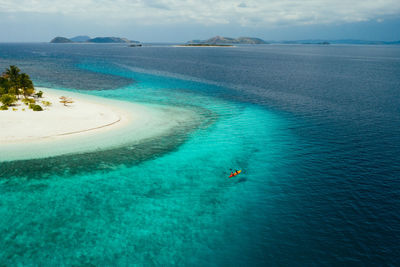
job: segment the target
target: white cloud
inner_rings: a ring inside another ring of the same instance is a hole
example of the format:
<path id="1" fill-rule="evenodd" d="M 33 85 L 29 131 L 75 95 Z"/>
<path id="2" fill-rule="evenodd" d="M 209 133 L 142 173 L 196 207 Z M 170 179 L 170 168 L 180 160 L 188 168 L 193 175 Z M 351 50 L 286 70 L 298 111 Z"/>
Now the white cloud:
<path id="1" fill-rule="evenodd" d="M 150 25 L 181 23 L 188 23 L 208 25 L 223 24 L 239 24 L 243 26 L 262 26 L 323 24 L 349 22 L 355 22 L 380 19 L 387 16 L 400 14 L 400 0 L 337 0 L 333 1 L 325 0 L 248 0 L 244 1 L 236 0 L 67 0 L 0 0 L 1 12 L 12 14 L 23 13 L 60 14 L 67 16 L 109 22 L 118 23 L 122 21 L 126 21 Z"/>

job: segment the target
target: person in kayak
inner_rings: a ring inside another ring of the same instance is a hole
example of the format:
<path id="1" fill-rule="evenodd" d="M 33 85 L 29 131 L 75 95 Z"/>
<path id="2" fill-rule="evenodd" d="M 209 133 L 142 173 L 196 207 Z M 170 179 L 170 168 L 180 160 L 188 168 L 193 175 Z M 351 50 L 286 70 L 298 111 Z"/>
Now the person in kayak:
<path id="1" fill-rule="evenodd" d="M 232 172 L 232 169 L 230 169 L 231 171 L 230 177 L 232 177 L 238 174 L 238 170 L 235 169 L 235 172 Z"/>

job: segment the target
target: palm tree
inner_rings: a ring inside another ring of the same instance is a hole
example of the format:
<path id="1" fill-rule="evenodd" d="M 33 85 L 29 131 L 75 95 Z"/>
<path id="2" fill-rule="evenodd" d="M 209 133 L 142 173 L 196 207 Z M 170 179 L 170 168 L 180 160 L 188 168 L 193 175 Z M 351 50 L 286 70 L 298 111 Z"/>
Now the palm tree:
<path id="1" fill-rule="evenodd" d="M 7 94 L 11 86 L 9 80 L 6 78 L 2 76 L 0 76 L 0 95 L 3 94 Z"/>
<path id="2" fill-rule="evenodd" d="M 19 75 L 19 85 L 22 90 L 24 97 L 26 98 L 34 92 L 34 88 L 33 83 L 30 78 L 26 73 L 23 73 Z"/>
<path id="3" fill-rule="evenodd" d="M 19 75 L 20 70 L 17 66 L 13 65 L 10 66 L 10 67 L 6 69 L 5 76 L 9 79 L 11 86 L 11 88 L 14 94 L 19 98 Z"/>
<path id="4" fill-rule="evenodd" d="M 5 74 L 8 79 L 9 77 L 10 82 L 15 84 L 15 85 L 17 84 L 20 71 L 20 70 L 17 66 L 13 65 L 11 65 L 8 69 L 7 67 Z"/>

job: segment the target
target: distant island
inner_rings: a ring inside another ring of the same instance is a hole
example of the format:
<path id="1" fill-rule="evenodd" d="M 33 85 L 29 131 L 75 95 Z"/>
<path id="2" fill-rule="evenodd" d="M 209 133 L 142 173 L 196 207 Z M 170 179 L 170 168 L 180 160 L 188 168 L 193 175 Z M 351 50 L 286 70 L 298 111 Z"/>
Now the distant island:
<path id="1" fill-rule="evenodd" d="M 97 38 L 90 39 L 86 42 L 93 43 L 139 43 L 136 41 L 131 41 L 125 38 L 113 37 L 95 37 Z"/>
<path id="2" fill-rule="evenodd" d="M 91 39 L 90 37 L 85 35 L 80 35 L 82 36 L 77 36 L 69 39 L 72 41 L 75 42 L 87 42 Z"/>
<path id="3" fill-rule="evenodd" d="M 63 37 L 54 37 L 56 38 L 52 39 L 50 43 L 72 43 L 74 42 L 70 39 Z"/>
<path id="4" fill-rule="evenodd" d="M 345 39 L 332 40 L 318 39 L 307 39 L 305 40 L 294 40 L 274 41 L 270 41 L 270 43 L 277 44 L 303 44 L 320 45 L 339 44 L 348 45 L 346 44 L 355 45 L 399 45 L 400 41 L 371 41 L 367 40 Z"/>
<path id="5" fill-rule="evenodd" d="M 253 37 L 244 37 L 234 38 L 228 37 L 217 36 L 204 40 L 192 40 L 177 46 L 194 47 L 232 46 L 238 44 L 247 44 L 251 45 L 266 44 L 291 44 L 314 45 L 346 44 L 365 45 L 400 45 L 400 41 L 373 41 L 367 40 L 345 39 L 332 40 L 320 39 L 289 40 L 270 40 L 266 41 L 262 39 Z M 59 36 L 51 40 L 50 43 L 116 43 L 127 44 L 131 47 L 141 47 L 142 45 L 139 41 L 127 40 L 129 39 L 118 37 L 98 37 L 92 38 L 85 35 L 82 35 L 70 38 Z"/>
<path id="6" fill-rule="evenodd" d="M 233 45 L 227 44 L 184 44 L 182 45 L 177 45 L 175 46 L 182 47 L 233 47 Z"/>
<path id="7" fill-rule="evenodd" d="M 218 46 L 226 44 L 230 45 L 241 44 L 291 44 L 314 45 L 330 45 L 341 44 L 345 45 L 349 44 L 354 45 L 400 45 L 400 41 L 375 41 L 367 40 L 345 39 L 328 40 L 326 39 L 314 39 L 292 40 L 269 40 L 265 41 L 265 40 L 259 38 L 247 37 L 232 38 L 228 37 L 215 36 L 207 40 L 193 40 L 189 41 L 185 44 L 178 46 L 193 46 L 197 47 L 206 46 Z"/>
<path id="8" fill-rule="evenodd" d="M 129 40 L 125 38 L 115 37 L 101 37 L 91 38 L 88 36 L 77 36 L 72 38 L 60 37 L 56 37 L 49 42 L 52 43 L 128 43 L 126 44 L 135 43 L 139 43 L 141 42 Z"/>
<path id="9" fill-rule="evenodd" d="M 268 44 L 267 42 L 259 38 L 249 37 L 229 38 L 231 37 L 228 37 L 216 36 L 206 40 L 192 40 L 188 42 L 187 41 L 187 45 L 198 45 L 202 44 L 209 45 L 233 44 Z"/>

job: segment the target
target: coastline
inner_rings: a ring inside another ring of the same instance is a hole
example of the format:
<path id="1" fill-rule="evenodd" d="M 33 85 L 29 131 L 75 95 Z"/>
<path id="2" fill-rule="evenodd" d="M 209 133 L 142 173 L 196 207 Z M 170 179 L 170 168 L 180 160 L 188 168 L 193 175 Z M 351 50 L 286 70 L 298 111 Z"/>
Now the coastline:
<path id="1" fill-rule="evenodd" d="M 55 103 L 46 110 L 38 112 L 20 110 L 16 111 L 9 110 L 0 112 L 1 123 L 0 128 L 0 161 L 22 160 L 26 159 L 41 158 L 70 154 L 90 152 L 109 149 L 129 144 L 136 143 L 169 133 L 177 126 L 193 121 L 196 115 L 192 110 L 176 107 L 151 105 L 111 99 L 85 94 L 68 91 L 45 88 L 36 88 L 44 92 L 44 96 L 53 100 L 62 95 L 73 98 L 74 102 L 70 107 L 65 107 L 60 103 Z"/>
<path id="2" fill-rule="evenodd" d="M 44 111 L 33 111 L 25 105 L 21 103 L 17 106 L 10 108 L 9 110 L 0 112 L 0 119 L 2 123 L 0 126 L 0 145 L 13 143 L 34 142 L 38 140 L 85 133 L 102 129 L 108 127 L 108 129 L 119 127 L 133 119 L 128 113 L 107 103 L 100 104 L 93 100 L 85 99 L 82 95 L 75 93 L 66 91 L 44 88 L 38 88 L 38 90 L 44 91 L 44 97 L 39 99 L 39 103 L 46 101 L 50 102 L 52 106 L 44 107 Z M 71 97 L 74 102 L 65 106 L 58 101 L 61 96 Z"/>

